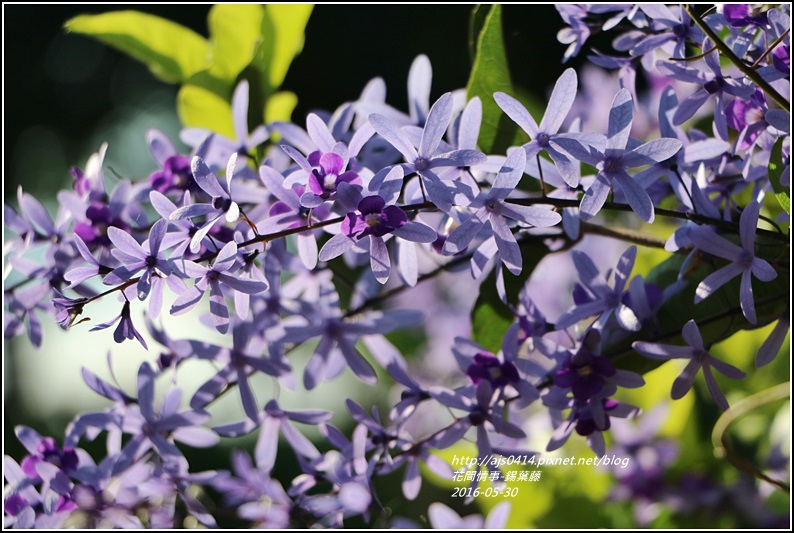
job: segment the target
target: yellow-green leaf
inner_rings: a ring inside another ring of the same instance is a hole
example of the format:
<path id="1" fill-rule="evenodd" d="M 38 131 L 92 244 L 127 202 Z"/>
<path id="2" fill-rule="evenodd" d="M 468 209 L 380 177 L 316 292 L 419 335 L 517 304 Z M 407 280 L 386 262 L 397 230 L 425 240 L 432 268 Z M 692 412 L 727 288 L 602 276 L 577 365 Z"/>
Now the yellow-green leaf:
<path id="1" fill-rule="evenodd" d="M 263 62 L 262 66 L 271 89 L 274 90 L 281 85 L 294 58 L 303 49 L 305 28 L 313 8 L 313 4 L 271 4 L 266 7 L 262 33 L 264 37 L 262 53 Z"/>
<path id="2" fill-rule="evenodd" d="M 208 89 L 197 85 L 187 84 L 180 89 L 177 98 L 177 111 L 183 125 L 187 127 L 197 127 L 210 129 L 219 134 L 231 138 L 235 137 L 230 104 L 222 97 Z"/>
<path id="3" fill-rule="evenodd" d="M 504 43 L 501 16 L 501 6 L 497 4 L 492 6 L 479 33 L 476 55 L 467 87 L 467 98 L 479 96 L 483 103 L 482 124 L 478 142 L 481 149 L 488 153 L 503 151 L 511 145 L 516 135 L 517 127 L 500 109 L 493 98 L 495 92 L 500 91 L 512 94 L 512 86 Z"/>
<path id="4" fill-rule="evenodd" d="M 208 22 L 212 45 L 212 66 L 210 70 L 213 74 L 232 83 L 243 70 L 254 58 L 257 48 L 262 40 L 262 25 L 265 14 L 264 6 L 257 4 L 217 4 L 209 11 Z"/>
<path id="5" fill-rule="evenodd" d="M 86 35 L 111 46 L 146 64 L 153 74 L 162 80 L 170 83 L 183 82 L 197 72 L 206 68 L 209 60 L 209 43 L 201 36 L 190 29 L 160 17 L 135 11 L 119 11 L 96 15 L 80 15 L 68 21 L 65 25 L 66 31 Z"/>
<path id="6" fill-rule="evenodd" d="M 783 138 L 781 137 L 774 144 L 770 155 L 770 159 L 768 169 L 768 176 L 774 191 L 775 196 L 786 213 L 790 215 L 790 188 L 781 184 L 781 179 L 784 169 L 784 165 L 782 159 L 782 154 Z"/>
<path id="7" fill-rule="evenodd" d="M 282 91 L 270 96 L 267 101 L 264 112 L 264 122 L 268 124 L 277 121 L 283 121 L 287 122 L 291 121 L 291 116 L 293 111 L 297 104 L 298 99 L 294 93 L 287 91 Z"/>

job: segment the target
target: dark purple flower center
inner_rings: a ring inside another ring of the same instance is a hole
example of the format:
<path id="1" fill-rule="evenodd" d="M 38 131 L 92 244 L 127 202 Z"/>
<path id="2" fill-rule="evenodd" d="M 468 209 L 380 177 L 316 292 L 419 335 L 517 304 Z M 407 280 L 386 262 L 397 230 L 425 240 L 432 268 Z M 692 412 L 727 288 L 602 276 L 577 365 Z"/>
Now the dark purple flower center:
<path id="1" fill-rule="evenodd" d="M 710 94 L 714 94 L 723 91 L 727 85 L 727 83 L 723 77 L 717 77 L 704 84 L 704 89 Z"/>
<path id="2" fill-rule="evenodd" d="M 39 442 L 36 448 L 37 453 L 26 456 L 22 461 L 20 466 L 27 476 L 32 479 L 37 479 L 39 476 L 35 466 L 41 462 L 45 461 L 56 466 L 65 472 L 71 471 L 77 468 L 79 461 L 74 449 L 68 448 L 61 450 L 53 438 L 47 436 Z"/>
<path id="3" fill-rule="evenodd" d="M 342 231 L 348 236 L 360 239 L 368 235 L 381 237 L 407 224 L 407 216 L 403 210 L 396 206 L 386 206 L 384 199 L 376 195 L 363 198 L 358 205 L 359 213 L 349 213 L 342 225 Z"/>
<path id="4" fill-rule="evenodd" d="M 6 513 L 11 516 L 16 516 L 22 512 L 30 504 L 19 494 L 12 494 L 4 500 L 4 508 Z"/>
<path id="5" fill-rule="evenodd" d="M 424 171 L 430 168 L 430 162 L 426 158 L 420 157 L 414 161 L 414 166 L 417 172 L 418 171 Z"/>
<path id="6" fill-rule="evenodd" d="M 511 383 L 516 383 L 519 379 L 519 374 L 514 364 L 510 361 L 500 362 L 498 358 L 493 354 L 488 352 L 481 352 L 475 355 L 473 363 L 468 368 L 466 372 L 468 376 L 476 386 L 484 380 L 490 381 L 494 388 L 503 387 Z"/>
<path id="7" fill-rule="evenodd" d="M 603 166 L 603 171 L 606 173 L 616 173 L 623 170 L 623 165 L 621 156 L 610 156 L 604 159 Z"/>
<path id="8" fill-rule="evenodd" d="M 564 388 L 571 388 L 575 400 L 585 401 L 601 391 L 605 382 L 605 378 L 614 376 L 616 372 L 614 365 L 607 358 L 592 355 L 587 348 L 583 348 L 574 356 L 567 359 L 560 370 L 555 373 L 554 378 L 556 386 Z"/>
<path id="9" fill-rule="evenodd" d="M 481 407 L 477 407 L 471 411 L 468 418 L 472 425 L 476 427 L 482 425 L 487 419 L 487 414 Z"/>
<path id="10" fill-rule="evenodd" d="M 212 201 L 213 207 L 222 211 L 228 211 L 231 206 L 232 202 L 231 198 L 216 197 Z"/>
<path id="11" fill-rule="evenodd" d="M 162 169 L 152 173 L 149 178 L 152 188 L 162 193 L 175 189 L 184 190 L 197 188 L 190 169 L 190 157 L 177 154 L 166 159 Z"/>
<path id="12" fill-rule="evenodd" d="M 550 136 L 546 133 L 541 133 L 537 136 L 536 140 L 539 146 L 544 147 L 542 148 L 547 148 L 549 145 Z"/>
<path id="13" fill-rule="evenodd" d="M 689 31 L 689 26 L 684 24 L 675 24 L 672 29 L 673 34 L 680 39 L 684 38 L 688 35 Z"/>
<path id="14" fill-rule="evenodd" d="M 744 250 L 739 256 L 737 263 L 741 265 L 743 268 L 748 269 L 752 267 L 754 256 L 751 252 Z"/>

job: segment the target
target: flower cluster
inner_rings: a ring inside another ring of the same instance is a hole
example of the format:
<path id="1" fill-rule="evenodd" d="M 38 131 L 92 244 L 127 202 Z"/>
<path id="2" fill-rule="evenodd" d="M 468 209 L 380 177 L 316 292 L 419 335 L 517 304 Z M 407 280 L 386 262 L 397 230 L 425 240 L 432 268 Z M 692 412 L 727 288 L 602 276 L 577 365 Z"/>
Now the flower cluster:
<path id="1" fill-rule="evenodd" d="M 775 184 L 766 175 L 776 142 L 788 160 L 789 15 L 785 8 L 744 15 L 729 7 L 696 22 L 687 10 L 659 5 L 560 5 L 569 57 L 578 53 L 592 31 L 616 29 L 615 56 L 597 54 L 592 62 L 620 70 L 621 88 L 608 96 L 607 122 L 595 125 L 574 103 L 584 91 L 573 68 L 560 75 L 539 125 L 519 99 L 501 91 L 490 96 L 504 113 L 530 140 L 494 154 L 478 150 L 484 103 L 447 92 L 430 105 L 431 66 L 425 55 L 416 59 L 408 77 L 410 113 L 391 108 L 373 87 L 331 114 L 311 113 L 302 126 L 281 121 L 248 129 L 249 83 L 238 84 L 231 104 L 237 141 L 204 130 L 186 129 L 181 138 L 194 149 L 182 154 L 161 131 L 147 135 L 157 169 L 146 181 L 122 181 L 109 191 L 103 172 L 106 144 L 75 175 L 72 189 L 59 192 L 59 208 L 54 220 L 40 202 L 20 189 L 16 207 L 5 205 L 8 265 L 21 281 L 5 289 L 5 338 L 26 334 L 37 347 L 42 341 L 41 317 L 50 314 L 63 329 L 74 328 L 100 298 L 118 297 L 119 315 L 91 329 L 114 328 L 115 342 L 134 340 L 149 348 L 131 311 L 146 302 L 146 326 L 162 353 L 155 364 L 141 363 L 134 395 L 84 369 L 84 382 L 113 405 L 75 417 L 61 444 L 24 426 L 16 432 L 29 454 L 20 463 L 6 457 L 5 521 L 12 527 L 173 527 L 178 517 L 191 516 L 207 527 L 217 525 L 205 488 L 219 493 L 238 518 L 259 527 L 344 526 L 352 516 L 369 520 L 379 503 L 376 479 L 402 469 L 402 493 L 411 501 L 423 490 L 420 463 L 447 479 L 453 471 L 436 453 L 467 439 L 475 442 L 478 458 L 536 454 L 528 446 L 538 411 L 548 420 L 547 451 L 557 450 L 576 431 L 598 455 L 606 452 L 605 436 L 615 420 L 637 416 L 641 410 L 618 399 L 619 388 L 642 388 L 644 379 L 626 359 L 690 360 L 672 387 L 673 399 L 686 395 L 701 368 L 713 400 L 722 410 L 730 407 L 710 369 L 740 380 L 746 373 L 708 353 L 720 332 L 710 328 L 704 341 L 696 318 L 675 316 L 682 294 L 690 306 L 724 297 L 739 303 L 725 316 L 747 328 L 780 320 L 758 355 L 758 365 L 769 363 L 783 343 L 790 322 L 779 295 L 760 298 L 752 290 L 788 274 L 787 237 L 757 227 L 764 199 L 774 187 L 788 185 L 787 169 Z M 347 401 L 349 432 L 335 428 L 326 410 L 286 410 L 250 379 L 259 372 L 292 389 L 298 372 L 307 391 L 349 372 L 367 386 L 392 381 L 399 397 L 387 414 Z M 632 277 L 638 247 L 630 245 L 615 262 L 608 252 L 578 246 L 591 232 L 664 248 L 682 258 L 672 276 Z M 192 472 L 183 447 L 212 447 L 223 437 L 238 437 L 259 431 L 253 455 L 237 450 L 229 471 Z M 531 289 L 535 261 L 554 252 L 577 276 L 568 295 L 536 296 Z M 226 344 L 173 338 L 154 323 L 162 313 L 202 315 L 202 323 L 231 339 Z M 173 379 L 158 409 L 154 385 L 191 360 L 211 361 L 217 372 L 182 404 L 182 390 Z M 604 212 L 629 211 L 632 225 L 664 217 L 685 221 L 665 244 L 608 226 Z M 432 527 L 504 526 L 510 506 L 497 505 L 488 517 L 461 517 L 439 503 L 428 510 Z M 413 327 L 450 358 L 440 362 L 431 348 L 421 362 L 405 357 L 386 335 Z M 457 285 L 448 291 L 494 321 L 469 328 L 442 322 L 456 304 L 438 302 L 446 279 Z M 217 426 L 207 408 L 230 390 L 239 395 L 242 421 Z M 280 433 L 302 473 L 287 481 L 275 478 Z M 642 72 L 661 87 L 652 105 L 639 96 L 634 81 Z M 723 48 L 753 64 L 752 75 L 721 62 Z M 105 434 L 107 454 L 97 461 L 80 445 Z M 652 134 L 638 130 L 634 116 L 658 108 Z M 704 115 L 711 104 L 714 120 L 703 130 L 681 126 Z M 307 364 L 301 369 L 290 355 L 314 339 Z M 494 487 L 504 483 L 504 471 L 484 460 Z M 317 426 L 322 446 L 303 435 L 304 425 Z M 403 292 L 410 310 L 392 305 Z M 712 33 L 724 30 L 728 38 L 716 44 Z M 688 346 L 667 343 L 680 334 Z"/>

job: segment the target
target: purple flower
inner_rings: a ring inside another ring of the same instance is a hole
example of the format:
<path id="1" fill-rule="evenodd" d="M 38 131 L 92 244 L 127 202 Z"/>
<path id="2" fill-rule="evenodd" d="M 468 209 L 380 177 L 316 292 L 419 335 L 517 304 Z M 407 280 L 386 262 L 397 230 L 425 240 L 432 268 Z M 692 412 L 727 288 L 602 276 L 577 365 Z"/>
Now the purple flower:
<path id="1" fill-rule="evenodd" d="M 466 388 L 461 391 L 453 391 L 440 387 L 430 387 L 429 392 L 434 399 L 446 407 L 464 411 L 465 415 L 456 417 L 457 419 L 439 438 L 437 442 L 437 449 L 444 449 L 459 441 L 471 427 L 476 428 L 478 451 L 479 456 L 484 457 L 492 453 L 492 447 L 489 440 L 486 422 L 498 433 L 516 439 L 526 438 L 526 434 L 520 427 L 510 422 L 507 417 L 507 408 L 494 401 L 501 395 L 495 395 L 495 390 L 489 380 L 484 380 L 479 383 L 474 391 L 474 398 L 468 397 L 471 393 L 470 388 Z"/>
<path id="2" fill-rule="evenodd" d="M 222 473 L 212 481 L 212 486 L 224 496 L 228 504 L 236 508 L 238 516 L 243 519 L 253 521 L 257 527 L 278 529 L 289 527 L 292 502 L 280 483 L 270 477 L 269 470 L 264 469 L 259 465 L 255 467 L 247 453 L 241 450 L 235 450 L 232 457 L 232 466 L 233 476 L 227 473 Z"/>
<path id="3" fill-rule="evenodd" d="M 730 407 L 727 400 L 717 384 L 711 369 L 713 368 L 731 379 L 743 379 L 747 375 L 732 365 L 719 360 L 712 356 L 704 345 L 697 323 L 693 320 L 689 320 L 682 329 L 682 336 L 689 347 L 653 343 L 638 341 L 633 343 L 632 347 L 639 353 L 652 359 L 665 361 L 672 359 L 689 359 L 689 362 L 673 384 L 670 396 L 674 399 L 680 399 L 690 390 L 698 371 L 702 368 L 709 392 L 714 400 L 721 409 L 726 410 Z"/>
<path id="4" fill-rule="evenodd" d="M 266 141 L 270 135 L 267 129 L 263 124 L 256 128 L 249 134 L 248 127 L 249 83 L 244 79 L 237 86 L 232 97 L 232 117 L 236 139 L 232 140 L 221 136 L 209 130 L 198 128 L 187 128 L 182 131 L 180 137 L 187 145 L 197 147 L 204 160 L 215 162 L 227 161 L 233 153 L 250 156 L 255 148 Z"/>
<path id="5" fill-rule="evenodd" d="M 753 8 L 750 4 L 724 4 L 722 7 L 722 13 L 725 19 L 731 27 L 739 28 L 751 25 L 762 27 L 767 26 L 767 11 L 760 12 L 757 8 Z"/>
<path id="6" fill-rule="evenodd" d="M 757 320 L 755 310 L 751 280 L 751 274 L 762 281 L 769 282 L 777 277 L 777 272 L 766 260 L 756 257 L 754 244 L 757 222 L 759 217 L 760 205 L 756 202 L 751 202 L 743 211 L 739 220 L 741 247 L 716 234 L 713 230 L 701 227 L 693 228 L 690 232 L 689 237 L 696 248 L 712 255 L 728 260 L 730 264 L 717 270 L 701 281 L 696 290 L 695 299 L 696 304 L 708 297 L 733 278 L 741 274 L 740 304 L 744 315 L 753 325 Z"/>
<path id="7" fill-rule="evenodd" d="M 462 252 L 486 224 L 490 224 L 499 252 L 501 260 L 512 273 L 518 275 L 521 271 L 523 262 L 519 246 L 512 232 L 504 219 L 509 218 L 535 227 L 547 227 L 555 225 L 560 222 L 561 216 L 556 212 L 540 207 L 509 204 L 505 201 L 518 184 L 523 174 L 526 163 L 526 156 L 523 150 L 515 149 L 510 152 L 495 181 L 488 193 L 481 193 L 471 203 L 469 207 L 476 210 L 473 215 L 465 220 L 447 237 L 442 250 L 447 255 L 453 255 Z"/>
<path id="8" fill-rule="evenodd" d="M 455 338 L 453 353 L 460 368 L 464 371 L 476 388 L 485 381 L 489 382 L 493 390 L 503 394 L 505 387 L 509 386 L 520 395 L 513 400 L 516 408 L 522 408 L 529 405 L 539 397 L 538 391 L 529 382 L 527 377 L 522 377 L 522 372 L 525 376 L 546 374 L 543 370 L 529 360 L 519 357 L 518 327 L 514 324 L 505 334 L 502 344 L 501 359 L 495 354 L 489 352 L 473 341 L 459 337 Z"/>
<path id="9" fill-rule="evenodd" d="M 110 321 L 103 323 L 92 328 L 90 331 L 95 331 L 109 328 L 118 322 L 119 323 L 114 332 L 114 341 L 121 344 L 125 339 L 130 340 L 135 338 L 142 344 L 145 349 L 149 348 L 140 334 L 135 328 L 131 318 L 130 303 L 127 299 L 123 305 L 120 315 Z"/>
<path id="10" fill-rule="evenodd" d="M 608 131 L 605 150 L 601 152 L 593 148 L 580 153 L 577 149 L 574 154 L 580 160 L 596 167 L 598 171 L 596 178 L 583 197 L 580 206 L 580 217 L 584 220 L 589 220 L 597 214 L 603 206 L 612 187 L 612 181 L 617 182 L 633 211 L 646 222 L 651 223 L 654 219 L 654 206 L 648 194 L 626 170 L 632 168 L 661 162 L 673 156 L 680 150 L 682 143 L 676 139 L 668 138 L 655 139 L 632 149 L 628 149 L 632 122 L 632 99 L 627 89 L 621 89 L 614 98 L 610 109 Z"/>
<path id="11" fill-rule="evenodd" d="M 171 191 L 181 191 L 190 190 L 194 192 L 199 191 L 191 172 L 191 161 L 190 157 L 178 153 L 172 142 L 160 131 L 156 129 L 150 129 L 147 133 L 150 151 L 161 168 L 150 175 L 149 179 L 152 189 L 164 194 Z"/>
<path id="12" fill-rule="evenodd" d="M 486 518 L 478 514 L 472 514 L 465 517 L 461 517 L 454 511 L 442 503 L 434 503 L 429 506 L 428 510 L 428 514 L 431 526 L 435 529 L 445 529 L 449 530 L 468 529 L 505 529 L 511 510 L 511 502 L 504 501 L 494 506 Z"/>
<path id="13" fill-rule="evenodd" d="M 223 390 L 233 385 L 237 386 L 245 413 L 252 420 L 257 420 L 259 416 L 258 404 L 249 381 L 250 375 L 257 371 L 276 377 L 290 373 L 290 367 L 276 357 L 263 357 L 261 353 L 268 351 L 269 347 L 262 337 L 257 334 L 251 322 L 235 321 L 232 330 L 232 348 L 225 348 L 198 341 L 190 341 L 192 354 L 201 359 L 214 361 L 222 366 L 216 375 L 199 387 L 189 403 L 192 409 L 202 409 L 215 400 Z"/>
<path id="14" fill-rule="evenodd" d="M 75 234 L 73 242 L 81 257 L 88 262 L 90 266 L 80 266 L 70 270 L 64 274 L 64 279 L 71 284 L 66 288 L 72 288 L 77 286 L 86 280 L 96 275 L 107 274 L 112 270 L 110 268 L 103 265 L 93 256 L 88 247 L 79 235 Z"/>
<path id="15" fill-rule="evenodd" d="M 210 311 L 213 324 L 220 333 L 227 333 L 229 324 L 229 314 L 227 304 L 221 286 L 226 286 L 233 290 L 253 294 L 259 293 L 267 289 L 267 284 L 258 280 L 240 278 L 228 272 L 235 266 L 237 259 L 237 245 L 233 241 L 226 244 L 218 254 L 210 268 L 198 264 L 192 261 L 181 259 L 177 261 L 172 261 L 173 268 L 186 277 L 196 279 L 194 285 L 178 296 L 171 308 L 171 314 L 178 315 L 185 313 L 197 305 L 208 286 L 210 291 Z"/>
<path id="16" fill-rule="evenodd" d="M 84 305 L 88 302 L 88 298 L 84 298 L 72 299 L 64 296 L 59 291 L 54 290 L 59 296 L 52 299 L 52 304 L 56 311 L 56 320 L 61 327 L 65 330 L 72 326 L 79 315 L 82 314 Z"/>
<path id="17" fill-rule="evenodd" d="M 161 250 L 161 246 L 168 227 L 168 220 L 160 219 L 151 227 L 147 247 L 141 246 L 129 233 L 114 227 L 108 228 L 108 235 L 116 248 L 111 251 L 113 255 L 122 265 L 111 272 L 103 280 L 105 284 L 116 285 L 131 279 L 134 275 L 143 270 L 137 285 L 137 293 L 139 300 L 143 300 L 148 296 L 154 285 L 152 304 L 153 308 L 160 309 L 162 302 L 162 279 L 170 273 L 171 269 Z"/>
<path id="18" fill-rule="evenodd" d="M 25 426 L 19 426 L 14 429 L 19 440 L 30 454 L 23 458 L 20 465 L 24 473 L 32 480 L 40 480 L 40 475 L 36 468 L 40 463 L 45 462 L 54 466 L 59 470 L 68 474 L 78 468 L 79 461 L 78 456 L 74 448 L 68 447 L 61 449 L 52 437 L 43 437 L 34 430 Z"/>
<path id="19" fill-rule="evenodd" d="M 311 461 L 320 457 L 319 451 L 305 436 L 292 425 L 292 421 L 304 424 L 315 425 L 323 424 L 332 418 L 332 412 L 317 410 L 288 411 L 281 408 L 275 400 L 270 400 L 265 407 L 264 411 L 258 412 L 254 417 L 241 422 L 214 428 L 221 436 L 234 437 L 247 434 L 257 428 L 261 428 L 254 453 L 258 469 L 266 473 L 270 473 L 276 463 L 278 447 L 278 436 L 280 431 L 291 447 L 299 456 Z"/>
<path id="20" fill-rule="evenodd" d="M 201 157 L 195 155 L 191 164 L 193 175 L 199 187 L 211 197 L 211 203 L 207 204 L 201 203 L 186 205 L 171 213 L 170 220 L 174 221 L 201 216 L 206 216 L 207 220 L 193 235 L 190 246 L 191 252 L 198 253 L 203 240 L 216 223 L 223 218 L 228 222 L 236 222 L 240 215 L 240 209 L 237 203 L 230 197 L 231 181 L 236 166 L 237 154 L 235 151 L 228 160 L 225 183 L 219 181 L 217 177 L 209 168 Z"/>
<path id="21" fill-rule="evenodd" d="M 301 200 L 306 194 L 305 189 L 299 185 L 293 188 L 285 186 L 283 177 L 278 171 L 264 164 L 259 170 L 260 179 L 265 186 L 279 201 L 274 202 L 269 211 L 270 217 L 256 227 L 263 232 L 277 231 L 283 228 L 291 229 L 309 226 L 311 222 L 326 220 L 332 212 L 327 205 L 320 205 L 312 209 L 301 204 Z M 298 252 L 301 261 L 307 269 L 312 270 L 316 267 L 318 258 L 317 243 L 314 231 L 308 230 L 296 235 Z"/>
<path id="22" fill-rule="evenodd" d="M 278 341 L 285 343 L 300 343 L 317 336 L 322 337 L 306 367 L 303 381 L 306 388 L 311 389 L 324 380 L 332 379 L 344 370 L 345 361 L 357 377 L 366 383 L 374 384 L 377 379 L 373 368 L 355 347 L 356 341 L 363 335 L 384 334 L 398 328 L 414 324 L 421 316 L 417 313 L 405 311 L 401 312 L 370 312 L 354 318 L 345 318 L 339 308 L 339 297 L 331 283 L 329 287 L 323 287 L 316 310 L 304 319 L 296 317 L 294 321 L 284 321 L 284 335 Z"/>
<path id="23" fill-rule="evenodd" d="M 601 336 L 597 329 L 589 329 L 579 347 L 568 355 L 554 375 L 554 383 L 560 388 L 570 388 L 575 401 L 586 401 L 602 391 L 606 382 L 627 388 L 636 388 L 644 385 L 644 379 L 639 375 L 629 371 L 617 370 L 612 362 L 607 358 L 599 355 Z"/>
<path id="24" fill-rule="evenodd" d="M 154 408 L 154 383 L 156 375 L 148 363 L 143 363 L 139 368 L 137 382 L 138 392 L 137 409 L 133 407 L 125 412 L 122 427 L 123 431 L 132 435 L 131 439 L 125 444 L 113 468 L 114 473 L 122 472 L 132 465 L 148 450 L 154 449 L 164 462 L 164 467 L 171 472 L 187 472 L 187 461 L 180 450 L 173 444 L 174 440 L 196 447 L 210 447 L 216 444 L 219 439 L 215 432 L 200 426 L 210 418 L 209 413 L 200 410 L 178 411 L 181 403 L 181 391 L 178 387 L 171 389 L 165 398 L 159 413 Z"/>
<path id="25" fill-rule="evenodd" d="M 334 198 L 339 183 L 361 184 L 361 180 L 356 172 L 350 170 L 344 171 L 347 162 L 339 155 L 329 151 L 321 156 L 319 162 L 319 169 L 313 168 L 309 176 L 308 183 L 310 192 L 322 200 L 329 200 Z M 302 204 L 311 207 L 316 207 L 316 205 L 309 205 L 304 201 L 302 196 Z M 311 201 L 310 204 L 316 204 L 316 201 Z"/>
<path id="26" fill-rule="evenodd" d="M 571 187 L 578 187 L 578 164 L 557 140 L 563 139 L 589 146 L 603 147 L 603 136 L 595 134 L 565 133 L 558 133 L 570 110 L 577 93 L 577 77 L 574 69 L 567 69 L 557 81 L 553 90 L 544 116 L 539 126 L 522 104 L 512 97 L 502 92 L 495 93 L 494 98 L 501 109 L 530 136 L 531 141 L 523 146 L 528 160 L 542 151 L 547 152 L 555 164 L 563 180 Z"/>
<path id="27" fill-rule="evenodd" d="M 725 93 L 741 98 L 751 98 L 756 88 L 732 77 L 723 75 L 719 60 L 720 55 L 715 51 L 706 55 L 704 59 L 705 67 L 684 66 L 679 63 L 661 61 L 657 62 L 657 68 L 665 75 L 671 78 L 686 82 L 701 85 L 700 89 L 681 102 L 673 118 L 673 123 L 679 126 L 694 115 L 712 95 L 715 99 L 714 123 L 716 131 L 723 140 L 727 140 L 727 124 L 724 111 L 724 97 Z M 703 51 L 713 49 L 710 39 L 705 39 L 702 46 Z"/>
<path id="28" fill-rule="evenodd" d="M 702 32 L 697 26 L 693 25 L 691 19 L 684 9 L 677 7 L 668 7 L 663 4 L 640 4 L 640 8 L 652 21 L 655 27 L 659 27 L 662 31 L 650 34 L 638 41 L 630 51 L 631 55 L 637 56 L 652 52 L 670 42 L 674 42 L 673 57 L 680 58 L 686 57 L 686 46 L 688 41 L 702 42 L 704 36 Z"/>
<path id="29" fill-rule="evenodd" d="M 637 250 L 636 246 L 631 246 L 622 254 L 614 271 L 614 286 L 610 287 L 604 277 L 587 254 L 578 250 L 572 251 L 573 261 L 581 280 L 581 284 L 577 284 L 574 293 L 574 306 L 560 316 L 556 323 L 556 329 L 565 329 L 590 316 L 600 315 L 593 327 L 597 329 L 603 329 L 614 312 L 620 325 L 625 329 L 633 331 L 639 331 L 641 325 L 633 310 L 622 301 L 627 280 L 633 268 Z"/>
<path id="30" fill-rule="evenodd" d="M 574 430 L 580 435 L 585 437 L 590 448 L 598 455 L 606 454 L 606 447 L 603 432 L 610 429 L 610 417 L 625 418 L 636 416 L 640 410 L 632 405 L 619 402 L 609 397 L 616 391 L 615 387 L 610 385 L 584 402 L 573 398 L 566 407 L 571 409 L 568 417 L 557 426 L 547 447 L 547 451 L 553 451 L 564 445 Z"/>
<path id="31" fill-rule="evenodd" d="M 466 167 L 481 163 L 486 159 L 483 154 L 474 150 L 459 150 L 440 155 L 437 151 L 452 117 L 453 98 L 451 93 L 446 93 L 434 104 L 429 113 L 421 135 L 418 151 L 405 133 L 391 120 L 381 115 L 372 114 L 369 119 L 376 131 L 396 148 L 405 158 L 404 170 L 409 173 L 415 172 L 419 175 L 426 190 L 428 199 L 436 204 L 438 208 L 447 213 L 452 209 L 452 192 L 433 171 L 434 168 L 445 167 Z M 374 184 L 377 188 L 380 184 L 378 178 L 373 178 Z"/>
<path id="32" fill-rule="evenodd" d="M 579 4 L 556 4 L 555 6 L 563 20 L 569 26 L 558 31 L 557 38 L 560 43 L 569 45 L 563 57 L 563 63 L 567 62 L 571 57 L 575 57 L 579 52 L 590 35 L 590 28 L 585 19 L 588 15 L 587 6 Z"/>
<path id="33" fill-rule="evenodd" d="M 413 243 L 418 242 L 430 243 L 436 240 L 437 234 L 435 230 L 417 221 L 409 221 L 405 212 L 394 204 L 398 198 L 402 184 L 403 172 L 401 167 L 397 166 L 390 169 L 387 174 L 386 169 L 378 173 L 385 176 L 378 180 L 382 183 L 376 193 L 368 196 L 362 196 L 358 189 L 346 184 L 340 186 L 340 201 L 349 212 L 341 225 L 339 233 L 331 238 L 323 247 L 319 255 L 320 260 L 328 261 L 342 254 L 365 239 L 369 238 L 370 262 L 372 270 L 378 282 L 385 283 L 389 278 L 391 271 L 391 262 L 384 238 L 391 235 L 408 242 L 400 244 L 400 266 L 401 272 L 409 285 L 415 284 L 417 277 L 416 254 Z M 376 181 L 377 175 L 370 184 Z"/>

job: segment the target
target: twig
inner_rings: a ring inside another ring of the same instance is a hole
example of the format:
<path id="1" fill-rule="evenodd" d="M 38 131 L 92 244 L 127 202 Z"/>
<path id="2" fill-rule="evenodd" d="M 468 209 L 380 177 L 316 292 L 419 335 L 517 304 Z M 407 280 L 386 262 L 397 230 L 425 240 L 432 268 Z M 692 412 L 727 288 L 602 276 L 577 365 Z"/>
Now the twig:
<path id="1" fill-rule="evenodd" d="M 733 52 L 719 37 L 702 19 L 692 8 L 689 4 L 683 4 L 683 8 L 692 19 L 700 28 L 712 41 L 723 55 L 727 58 L 782 108 L 790 113 L 790 103 L 752 68 L 742 61 Z"/>

